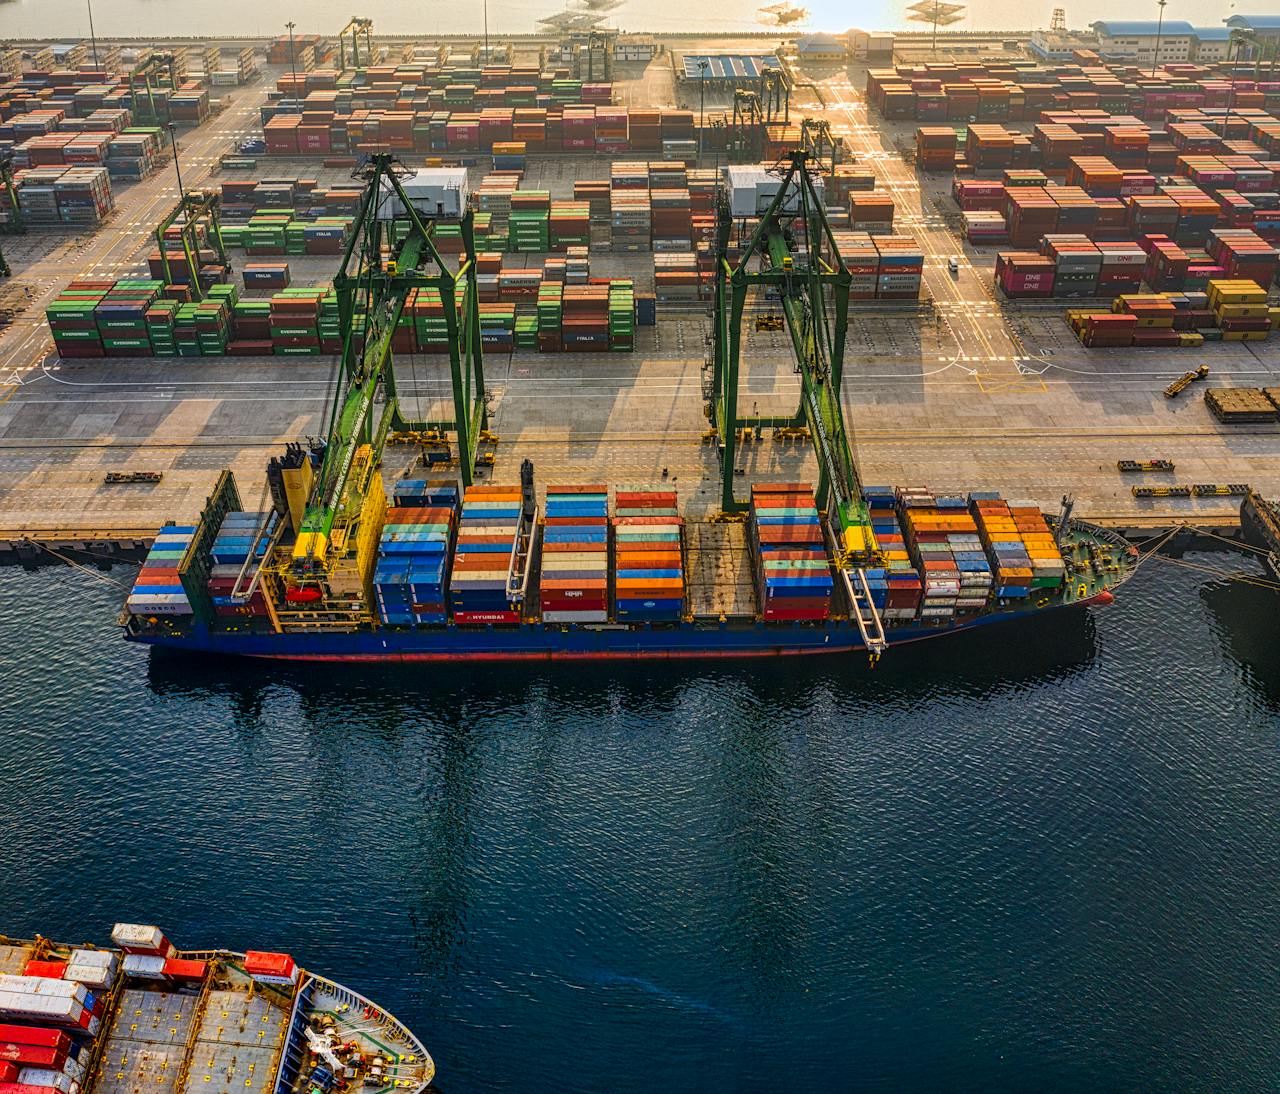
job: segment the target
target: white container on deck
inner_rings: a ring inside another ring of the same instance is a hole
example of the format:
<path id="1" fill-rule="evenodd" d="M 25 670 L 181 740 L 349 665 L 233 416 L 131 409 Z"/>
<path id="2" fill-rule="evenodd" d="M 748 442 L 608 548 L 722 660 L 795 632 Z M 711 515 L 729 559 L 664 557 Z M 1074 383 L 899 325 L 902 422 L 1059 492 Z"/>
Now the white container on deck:
<path id="1" fill-rule="evenodd" d="M 166 957 L 172 954 L 173 948 L 161 930 L 157 926 L 125 923 L 116 923 L 113 928 L 111 934 L 112 941 L 127 953 L 155 954 Z M 145 599 L 163 601 L 169 600 L 169 596 L 158 596 Z M 139 598 L 129 597 L 130 601 Z"/>
<path id="2" fill-rule="evenodd" d="M 142 978 L 155 979 L 165 979 L 164 970 L 165 958 L 160 956 L 144 954 L 127 954 L 123 961 L 123 970 L 125 974 Z"/>

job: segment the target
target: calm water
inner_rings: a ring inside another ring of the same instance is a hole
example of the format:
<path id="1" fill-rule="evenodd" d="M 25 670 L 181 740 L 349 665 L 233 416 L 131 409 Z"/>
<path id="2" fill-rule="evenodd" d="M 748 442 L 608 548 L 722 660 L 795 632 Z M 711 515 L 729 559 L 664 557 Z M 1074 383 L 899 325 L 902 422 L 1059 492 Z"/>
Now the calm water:
<path id="1" fill-rule="evenodd" d="M 275 35 L 284 33 L 284 24 L 293 19 L 299 33 L 335 34 L 354 13 L 374 19 L 375 32 L 400 34 L 479 33 L 484 25 L 484 4 L 479 0 L 451 4 L 397 0 L 363 0 L 354 7 L 342 0 L 92 0 L 95 29 L 99 35 Z M 764 30 L 756 13 L 772 0 L 704 0 L 693 6 L 678 0 L 629 0 L 609 16 L 611 24 L 627 31 L 686 32 Z M 86 0 L 3 0 L 0 4 L 0 36 L 88 36 Z M 908 22 L 907 0 L 868 0 L 855 6 L 836 0 L 796 0 L 811 13 L 801 30 L 842 32 L 852 26 L 871 29 L 921 28 Z M 955 29 L 1021 29 L 1047 27 L 1058 0 L 987 0 L 969 5 L 967 17 Z M 489 27 L 492 34 L 533 32 L 539 18 L 563 9 L 566 0 L 488 0 Z M 1195 5 L 1175 3 L 1167 16 L 1201 25 L 1216 25 L 1233 13 L 1272 14 L 1276 5 L 1260 0 L 1209 0 Z M 1085 0 L 1066 5 L 1071 27 L 1084 27 L 1094 20 L 1118 17 L 1115 5 L 1102 0 Z M 1124 14 L 1131 18 L 1156 18 L 1154 2 Z"/>
<path id="2" fill-rule="evenodd" d="M 1250 1091 L 1277 1090 L 1280 908 L 1280 600 L 1271 593 L 1152 563 L 1110 610 L 1060 626 L 1047 620 L 891 652 L 872 674 L 859 661 L 720 668 L 348 672 L 200 663 L 125 647 L 112 628 L 117 592 L 70 570 L 0 571 L 0 884 L 5 932 L 103 940 L 116 918 L 159 922 L 180 945 L 279 948 L 369 994 L 412 1025 L 432 1047 L 447 1094 L 487 1091 L 595 1092 L 1005 1090 Z M 1231 556 L 1196 556 L 1212 566 L 1239 568 Z"/>

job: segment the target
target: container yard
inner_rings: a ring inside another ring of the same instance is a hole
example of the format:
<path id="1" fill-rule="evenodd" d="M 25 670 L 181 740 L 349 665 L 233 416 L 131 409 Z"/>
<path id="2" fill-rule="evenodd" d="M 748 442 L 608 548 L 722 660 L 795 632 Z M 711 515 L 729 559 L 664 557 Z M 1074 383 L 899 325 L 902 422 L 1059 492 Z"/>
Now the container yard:
<path id="1" fill-rule="evenodd" d="M 428 1088 L 436 1070 L 428 1051 L 410 1031 L 359 993 L 300 967 L 289 954 L 262 951 L 234 952 L 220 949 L 178 950 L 157 926 L 116 923 L 107 946 L 61 944 L 40 936 L 31 942 L 0 935 L 0 1080 L 11 1094 L 122 1094 L 143 1085 L 174 1094 L 198 1090 L 268 1094 L 346 1089 L 351 1085 L 422 1092 Z"/>
<path id="2" fill-rule="evenodd" d="M 98 229 L 69 239 L 36 223 L 61 216 L 56 190 L 42 198 L 38 173 L 76 165 L 12 167 L 37 174 L 28 230 L 0 240 L 14 274 L 0 289 L 13 318 L 1 335 L 0 443 L 10 473 L 0 495 L 0 543 L 148 543 L 165 521 L 194 524 L 224 468 L 252 495 L 267 462 L 289 442 L 325 434 L 332 364 L 345 338 L 334 274 L 358 231 L 362 190 L 356 162 L 385 149 L 410 173 L 410 191 L 432 197 L 433 244 L 455 270 L 466 254 L 461 215 L 470 209 L 486 419 L 476 479 L 511 485 L 529 458 L 539 483 L 673 484 L 683 520 L 711 518 L 722 509 L 726 437 L 708 420 L 719 195 L 740 201 L 729 258 L 739 255 L 788 149 L 804 147 L 850 282 L 841 401 L 862 482 L 919 483 L 962 496 L 993 491 L 1053 514 L 1069 492 L 1080 516 L 1120 530 L 1156 529 L 1186 519 L 1233 526 L 1231 507 L 1212 498 L 1137 499 L 1110 469 L 1155 446 L 1207 482 L 1249 482 L 1274 491 L 1271 425 L 1224 429 L 1208 405 L 1164 399 L 1167 384 L 1204 361 L 1225 386 L 1265 388 L 1274 382 L 1270 322 L 1209 303 L 1229 283 L 1252 281 L 1270 295 L 1275 268 L 1268 200 L 1269 86 L 1227 104 L 1222 64 L 1173 67 L 1128 89 L 1117 66 L 1011 57 L 866 62 L 755 76 L 696 89 L 684 70 L 689 57 L 735 53 L 733 39 L 690 39 L 601 76 L 549 38 L 503 64 L 479 61 L 474 42 L 387 44 L 355 64 L 324 40 L 302 44 L 295 73 L 278 41 L 245 59 L 246 80 L 229 89 L 204 79 L 193 56 L 183 76 L 210 95 L 209 117 L 176 132 L 188 216 L 178 204 L 167 113 L 146 106 L 158 144 L 121 117 L 119 83 L 27 74 L 14 86 L 76 87 L 62 121 L 120 127 L 105 151 L 113 204 Z M 755 288 L 742 314 L 737 412 L 763 424 L 734 427 L 730 473 L 744 482 L 820 484 L 818 455 L 800 420 L 792 340 L 767 289 Z M 434 285 L 410 292 L 392 339 L 398 397 L 427 425 L 456 417 L 444 301 Z M 392 431 L 380 468 L 389 501 L 398 478 L 444 474 L 461 483 L 457 437 L 430 428 Z M 49 107 L 15 96 L 7 119 L 22 155 L 39 157 L 50 132 L 20 120 Z M 155 163 L 116 185 L 112 147 Z M 760 122 L 734 120 L 735 89 L 760 99 Z M 107 474 L 159 476 L 140 488 L 107 483 Z M 216 62 L 229 72 L 245 46 L 227 43 Z M 358 302 L 351 324 L 358 345 L 368 320 Z M 70 216 L 96 198 L 88 191 L 63 205 Z M 148 101 L 139 76 L 131 103 Z"/>

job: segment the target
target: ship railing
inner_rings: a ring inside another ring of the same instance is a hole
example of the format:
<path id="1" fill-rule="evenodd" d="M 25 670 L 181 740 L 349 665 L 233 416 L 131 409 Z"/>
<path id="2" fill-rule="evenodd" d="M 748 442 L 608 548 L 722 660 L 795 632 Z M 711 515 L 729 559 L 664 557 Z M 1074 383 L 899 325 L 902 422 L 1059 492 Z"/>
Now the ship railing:
<path id="1" fill-rule="evenodd" d="M 527 593 L 532 567 L 532 562 L 539 533 L 538 508 L 534 506 L 532 517 L 528 520 L 527 530 L 522 526 L 512 546 L 507 579 L 507 598 L 510 603 L 524 603 Z"/>
<path id="2" fill-rule="evenodd" d="M 857 625 L 865 647 L 870 655 L 877 658 L 887 649 L 887 642 L 881 618 L 874 604 L 865 570 L 859 567 L 851 568 L 839 567 L 849 602 L 851 615 Z"/>
<path id="3" fill-rule="evenodd" d="M 313 996 L 317 988 L 332 997 L 338 1005 L 365 1017 L 378 1027 L 379 1037 L 373 1037 L 369 1031 L 359 1031 L 368 1039 L 376 1043 L 383 1039 L 398 1044 L 396 1048 L 387 1050 L 414 1056 L 422 1074 L 417 1084 L 411 1088 L 403 1088 L 405 1094 L 422 1094 L 430 1084 L 435 1072 L 435 1063 L 426 1048 L 403 1023 L 356 991 L 319 975 L 307 972 L 296 996 L 290 1018 L 286 1050 L 296 1033 L 300 1037 Z M 293 1078 L 286 1079 L 287 1068 L 283 1066 L 279 1070 L 273 1094 L 291 1094 Z"/>

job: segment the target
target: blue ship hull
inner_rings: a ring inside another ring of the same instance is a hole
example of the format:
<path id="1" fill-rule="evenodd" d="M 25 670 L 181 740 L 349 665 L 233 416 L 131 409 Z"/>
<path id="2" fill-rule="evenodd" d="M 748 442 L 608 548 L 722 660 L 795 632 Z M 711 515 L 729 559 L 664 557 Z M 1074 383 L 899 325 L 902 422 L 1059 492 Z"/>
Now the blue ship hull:
<path id="1" fill-rule="evenodd" d="M 865 648 L 855 623 L 842 620 L 824 624 L 686 623 L 670 626 L 607 626 L 526 624 L 517 626 L 449 626 L 407 630 L 388 629 L 314 633 L 261 633 L 212 631 L 198 624 L 183 632 L 125 630 L 130 641 L 198 653 L 300 661 L 391 662 L 688 659 L 750 658 L 807 654 L 848 654 Z M 886 630 L 889 646 L 950 635 L 993 624 L 1111 601 L 1111 593 L 1104 591 L 1091 598 L 1036 607 L 997 609 L 936 626 L 918 622 Z"/>

